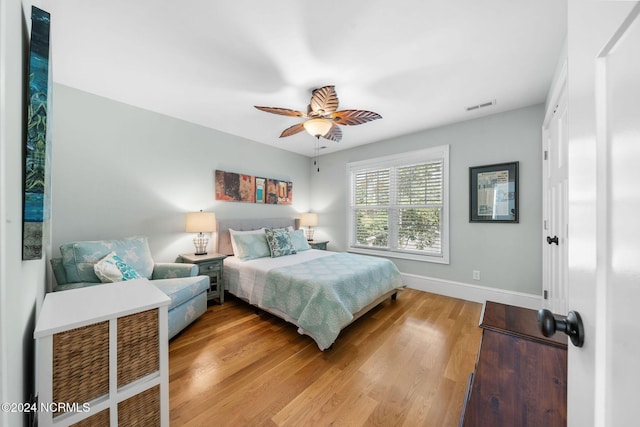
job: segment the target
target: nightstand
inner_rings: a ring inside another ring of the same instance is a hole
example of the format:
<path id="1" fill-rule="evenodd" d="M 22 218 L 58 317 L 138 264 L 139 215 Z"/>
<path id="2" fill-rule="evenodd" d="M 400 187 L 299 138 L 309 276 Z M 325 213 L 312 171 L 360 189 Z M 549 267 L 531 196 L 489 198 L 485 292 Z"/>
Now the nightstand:
<path id="1" fill-rule="evenodd" d="M 203 255 L 196 255 L 192 253 L 180 254 L 181 262 L 196 264 L 198 267 L 198 275 L 206 275 L 210 277 L 210 287 L 207 295 L 207 299 L 210 300 L 215 298 L 219 299 L 220 304 L 224 304 L 224 286 L 222 282 L 223 272 L 223 261 L 226 255 L 215 253 L 210 253 Z"/>
<path id="2" fill-rule="evenodd" d="M 329 241 L 308 241 L 308 242 L 312 249 L 327 250 L 327 245 Z"/>

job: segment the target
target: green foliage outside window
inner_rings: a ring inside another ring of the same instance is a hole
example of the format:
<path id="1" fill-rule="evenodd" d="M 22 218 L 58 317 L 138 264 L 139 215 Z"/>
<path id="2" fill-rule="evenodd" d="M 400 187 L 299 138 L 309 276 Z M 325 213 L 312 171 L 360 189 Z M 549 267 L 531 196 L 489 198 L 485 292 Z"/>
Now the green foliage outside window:
<path id="1" fill-rule="evenodd" d="M 378 247 L 387 247 L 388 243 L 388 214 L 386 210 L 356 210 L 356 238 L 357 244 L 362 245 Z"/>
<path id="2" fill-rule="evenodd" d="M 354 184 L 356 244 L 372 247 L 387 248 L 390 244 L 390 223 L 395 231 L 393 241 L 397 249 L 421 251 L 439 252 L 441 248 L 441 214 L 443 181 L 443 164 L 441 160 L 416 165 L 363 171 L 356 174 Z"/>
<path id="3" fill-rule="evenodd" d="M 440 209 L 436 208 L 410 208 L 400 210 L 400 218 L 398 232 L 398 247 L 402 249 L 423 250 L 440 249 Z"/>

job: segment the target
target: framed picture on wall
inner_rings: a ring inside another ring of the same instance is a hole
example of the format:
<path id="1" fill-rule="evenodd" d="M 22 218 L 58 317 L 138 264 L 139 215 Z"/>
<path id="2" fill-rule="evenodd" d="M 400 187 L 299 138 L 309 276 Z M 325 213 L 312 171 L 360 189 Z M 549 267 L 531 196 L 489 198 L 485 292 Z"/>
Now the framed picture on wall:
<path id="1" fill-rule="evenodd" d="M 215 170 L 214 181 L 214 186 L 215 200 L 221 201 L 244 202 L 263 204 L 269 204 L 292 205 L 293 185 L 291 181 L 267 178 L 244 174 L 219 170 Z"/>
<path id="2" fill-rule="evenodd" d="M 470 192 L 469 203 L 469 222 L 519 223 L 518 208 L 518 172 L 519 162 L 505 163 L 473 167 L 469 167 L 469 188 Z"/>

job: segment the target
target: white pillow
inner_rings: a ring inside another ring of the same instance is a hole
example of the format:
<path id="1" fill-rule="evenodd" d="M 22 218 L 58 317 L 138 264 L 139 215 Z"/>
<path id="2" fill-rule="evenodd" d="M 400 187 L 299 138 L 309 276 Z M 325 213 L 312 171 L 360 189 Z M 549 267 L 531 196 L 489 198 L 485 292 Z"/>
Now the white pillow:
<path id="1" fill-rule="evenodd" d="M 267 243 L 267 239 L 264 233 L 264 228 L 260 228 L 256 230 L 240 231 L 229 228 L 229 233 L 231 236 L 231 246 L 233 249 L 233 254 L 241 259 L 246 259 L 259 258 L 263 256 L 271 256 L 271 252 Z M 259 255 L 262 253 L 266 253 L 263 255 Z"/>
<path id="2" fill-rule="evenodd" d="M 102 283 L 107 283 L 124 281 L 142 278 L 134 268 L 127 264 L 118 256 L 113 251 L 98 261 L 94 266 L 94 271 L 96 275 Z"/>
<path id="3" fill-rule="evenodd" d="M 269 257 L 271 253 L 265 233 L 255 233 L 235 234 L 234 239 L 236 249 L 234 253 L 237 257 L 243 260 L 256 259 L 256 258 Z"/>

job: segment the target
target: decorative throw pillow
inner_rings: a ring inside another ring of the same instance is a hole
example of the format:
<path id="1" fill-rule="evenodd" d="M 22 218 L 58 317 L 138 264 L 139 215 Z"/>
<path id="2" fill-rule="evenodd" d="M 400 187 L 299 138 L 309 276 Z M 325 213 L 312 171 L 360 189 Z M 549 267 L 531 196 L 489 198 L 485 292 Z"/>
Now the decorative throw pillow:
<path id="1" fill-rule="evenodd" d="M 295 254 L 296 252 L 290 237 L 289 230 L 285 229 L 271 229 L 267 228 L 265 231 L 266 238 L 270 249 L 271 257 L 277 257 L 287 255 Z"/>
<path id="2" fill-rule="evenodd" d="M 111 252 L 94 265 L 94 271 L 102 283 L 107 283 L 131 280 L 141 278 L 137 271 L 132 267 L 124 262 L 115 252 Z"/>
<path id="3" fill-rule="evenodd" d="M 233 237 L 235 244 L 234 254 L 239 258 L 243 260 L 256 259 L 256 258 L 269 257 L 271 253 L 264 231 L 259 234 L 250 233 L 242 234 L 238 234 Z"/>
<path id="4" fill-rule="evenodd" d="M 84 282 L 101 283 L 100 279 L 95 275 L 94 265 L 111 252 L 117 253 L 125 262 L 131 266 L 142 276 L 151 279 L 154 265 L 146 237 L 138 236 L 115 240 L 81 241 L 69 242 L 61 245 L 60 249 L 62 256 L 62 260 L 68 283 Z"/>
<path id="5" fill-rule="evenodd" d="M 230 236 L 233 252 L 235 256 L 240 257 L 240 253 L 241 249 L 237 243 L 241 238 L 241 236 L 252 235 L 256 235 L 264 237 L 264 228 L 260 228 L 261 229 L 238 231 L 240 230 L 229 229 Z M 266 236 L 265 241 L 266 243 Z"/>
<path id="6" fill-rule="evenodd" d="M 298 252 L 306 250 L 311 249 L 311 248 L 302 229 L 298 229 L 300 230 L 289 231 L 290 237 L 292 241 L 295 250 Z"/>

